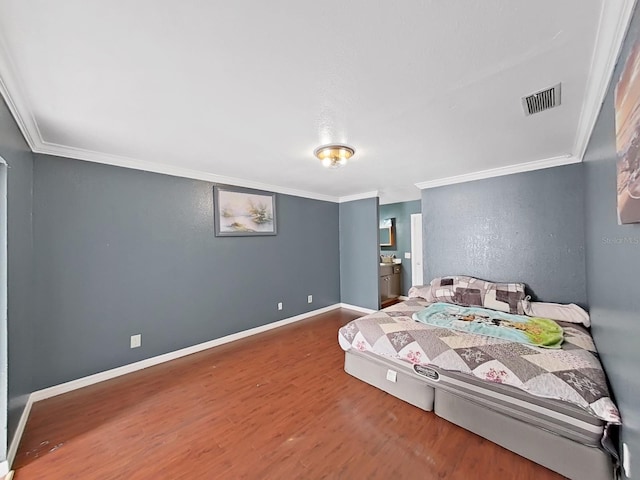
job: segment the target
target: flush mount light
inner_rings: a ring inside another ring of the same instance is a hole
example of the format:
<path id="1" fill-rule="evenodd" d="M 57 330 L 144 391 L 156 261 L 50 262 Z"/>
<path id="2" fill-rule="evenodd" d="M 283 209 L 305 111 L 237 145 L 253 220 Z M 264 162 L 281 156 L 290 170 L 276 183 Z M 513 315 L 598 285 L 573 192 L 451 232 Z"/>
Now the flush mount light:
<path id="1" fill-rule="evenodd" d="M 348 159 L 352 157 L 355 151 L 352 147 L 340 144 L 332 144 L 319 147 L 314 151 L 314 155 L 320 160 L 322 161 L 322 165 L 327 168 L 338 168 L 345 165 Z"/>

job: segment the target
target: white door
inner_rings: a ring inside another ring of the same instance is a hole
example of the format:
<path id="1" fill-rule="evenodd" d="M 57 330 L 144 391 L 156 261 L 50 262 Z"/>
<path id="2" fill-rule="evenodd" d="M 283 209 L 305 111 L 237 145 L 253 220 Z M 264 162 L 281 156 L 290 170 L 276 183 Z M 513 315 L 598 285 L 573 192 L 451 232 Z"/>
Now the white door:
<path id="1" fill-rule="evenodd" d="M 412 278 L 412 285 L 423 285 L 423 245 L 422 218 L 422 214 L 411 214 L 411 256 Z"/>

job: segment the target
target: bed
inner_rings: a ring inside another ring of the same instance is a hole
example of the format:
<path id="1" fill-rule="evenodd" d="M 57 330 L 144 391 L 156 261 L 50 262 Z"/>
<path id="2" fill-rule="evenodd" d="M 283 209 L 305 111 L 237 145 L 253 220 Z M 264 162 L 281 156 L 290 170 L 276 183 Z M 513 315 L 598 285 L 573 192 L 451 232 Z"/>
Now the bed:
<path id="1" fill-rule="evenodd" d="M 579 324 L 557 321 L 564 331 L 564 340 L 559 348 L 554 350 L 516 343 L 503 339 L 457 331 L 414 321 L 415 315 L 433 304 L 433 300 L 415 296 L 413 298 L 350 322 L 339 330 L 338 340 L 345 353 L 345 371 L 355 377 L 387 392 L 426 411 L 432 411 L 437 415 L 569 478 L 584 480 L 613 479 L 618 460 L 610 437 L 612 425 L 620 424 L 619 414 L 610 397 L 605 376 L 588 329 Z"/>

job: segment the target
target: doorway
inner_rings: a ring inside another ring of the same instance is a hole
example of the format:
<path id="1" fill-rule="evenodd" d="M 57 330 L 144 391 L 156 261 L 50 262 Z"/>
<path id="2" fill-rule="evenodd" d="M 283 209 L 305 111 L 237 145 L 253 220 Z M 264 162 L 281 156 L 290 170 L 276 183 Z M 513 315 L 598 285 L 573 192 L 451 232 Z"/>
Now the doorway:
<path id="1" fill-rule="evenodd" d="M 422 214 L 411 214 L 411 256 L 412 278 L 412 286 L 423 285 L 423 241 L 422 218 Z"/>

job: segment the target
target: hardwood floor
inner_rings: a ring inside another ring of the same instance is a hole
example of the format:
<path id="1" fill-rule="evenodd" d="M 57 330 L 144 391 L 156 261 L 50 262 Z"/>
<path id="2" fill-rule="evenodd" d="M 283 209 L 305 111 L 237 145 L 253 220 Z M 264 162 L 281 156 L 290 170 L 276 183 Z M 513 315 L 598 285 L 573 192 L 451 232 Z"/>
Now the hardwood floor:
<path id="1" fill-rule="evenodd" d="M 381 303 L 381 308 L 385 308 L 391 306 L 395 304 L 400 303 L 401 300 L 398 298 L 393 298 L 385 301 Z"/>
<path id="2" fill-rule="evenodd" d="M 98 479 L 315 479 L 561 479 L 558 475 L 473 434 L 391 396 L 346 374 L 343 370 L 344 355 L 337 342 L 337 328 L 359 314 L 337 310 L 304 321 L 53 398 L 35 403 L 14 464 L 15 480 Z"/>

